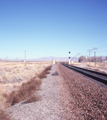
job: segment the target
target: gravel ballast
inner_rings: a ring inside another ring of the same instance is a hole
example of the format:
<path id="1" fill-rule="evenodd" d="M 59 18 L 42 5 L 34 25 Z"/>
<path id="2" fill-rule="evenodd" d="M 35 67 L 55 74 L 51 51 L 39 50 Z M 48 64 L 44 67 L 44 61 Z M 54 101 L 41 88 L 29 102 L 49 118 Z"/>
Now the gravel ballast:
<path id="1" fill-rule="evenodd" d="M 84 117 L 82 118 L 85 120 L 107 120 L 107 86 L 92 79 L 90 79 L 82 75 L 71 70 L 60 64 L 59 67 L 59 68 L 64 79 L 66 84 L 68 85 L 69 89 L 70 92 L 72 97 L 75 99 L 75 103 L 74 105 L 75 109 L 79 109 L 80 111 L 80 115 Z"/>

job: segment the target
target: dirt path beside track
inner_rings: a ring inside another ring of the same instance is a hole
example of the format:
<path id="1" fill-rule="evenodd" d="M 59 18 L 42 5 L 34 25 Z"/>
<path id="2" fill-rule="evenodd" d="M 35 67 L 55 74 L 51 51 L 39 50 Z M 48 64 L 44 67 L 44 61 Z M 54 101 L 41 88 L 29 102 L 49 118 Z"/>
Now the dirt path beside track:
<path id="1" fill-rule="evenodd" d="M 15 105 L 10 108 L 9 113 L 11 115 L 12 119 L 17 120 L 75 120 L 73 119 L 77 120 L 79 117 L 74 113 L 78 111 L 72 110 L 71 111 L 72 105 L 71 103 L 75 102 L 74 101 L 71 97 L 69 93 L 69 91 L 66 85 L 65 84 L 64 80 L 60 75 L 60 71 L 59 73 L 58 67 L 57 65 L 53 65 L 49 75 L 47 75 L 47 78 L 42 79 L 42 83 L 41 88 L 37 93 L 41 98 L 39 101 L 31 103 L 26 104 L 22 102 Z"/>

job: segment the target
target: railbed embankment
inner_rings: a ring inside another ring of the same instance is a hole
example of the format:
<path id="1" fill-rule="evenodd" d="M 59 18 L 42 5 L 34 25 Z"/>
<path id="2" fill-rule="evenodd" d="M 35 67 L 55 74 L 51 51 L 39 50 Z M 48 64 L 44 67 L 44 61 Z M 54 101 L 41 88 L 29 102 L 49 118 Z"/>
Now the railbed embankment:
<path id="1" fill-rule="evenodd" d="M 106 120 L 107 118 L 107 86 L 99 83 L 91 79 L 84 77 L 84 76 L 73 71 L 60 64 L 59 67 L 59 68 L 66 83 L 67 85 L 68 83 L 69 90 L 71 94 L 71 95 L 75 100 L 76 101 L 74 106 L 76 106 L 74 107 L 81 110 L 80 113 L 82 115 L 85 120 L 92 119 L 99 119 Z"/>

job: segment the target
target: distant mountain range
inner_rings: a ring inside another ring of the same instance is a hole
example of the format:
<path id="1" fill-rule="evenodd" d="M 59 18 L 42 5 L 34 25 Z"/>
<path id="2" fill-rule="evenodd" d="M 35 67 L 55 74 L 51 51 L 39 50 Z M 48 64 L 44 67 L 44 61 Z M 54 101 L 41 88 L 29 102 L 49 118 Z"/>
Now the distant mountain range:
<path id="1" fill-rule="evenodd" d="M 39 58 L 25 59 L 28 61 L 52 61 L 54 59 L 57 61 L 68 61 L 70 59 L 67 57 L 56 57 L 51 56 L 47 57 L 43 57 Z M 3 61 L 24 61 L 24 59 L 0 59 L 1 63 Z M 76 57 L 71 57 L 71 61 L 78 61 L 78 58 Z M 104 60 L 106 56 L 102 56 L 102 57 Z"/>
<path id="2" fill-rule="evenodd" d="M 57 61 L 68 61 L 69 58 L 67 57 L 55 57 L 51 56 L 49 57 L 44 57 L 38 58 L 28 59 L 25 60 L 29 61 L 52 61 L 54 59 Z M 1 63 L 3 61 L 24 61 L 24 59 L 0 59 Z M 73 58 L 73 60 L 71 57 L 71 61 L 74 60 L 72 61 L 77 61 L 77 58 Z"/>
<path id="3" fill-rule="evenodd" d="M 49 57 L 43 57 L 34 59 L 30 59 L 30 60 L 35 61 L 52 61 L 54 59 L 57 61 L 68 61 L 69 58 L 67 57 L 55 57 L 51 56 Z M 77 58 L 73 58 L 73 61 L 77 61 Z M 72 58 L 71 59 L 72 61 Z"/>

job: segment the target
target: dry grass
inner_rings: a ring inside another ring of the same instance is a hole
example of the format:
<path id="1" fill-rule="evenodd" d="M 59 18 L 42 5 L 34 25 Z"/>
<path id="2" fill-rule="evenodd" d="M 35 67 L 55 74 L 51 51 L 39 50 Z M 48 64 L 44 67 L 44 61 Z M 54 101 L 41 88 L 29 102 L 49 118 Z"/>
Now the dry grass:
<path id="1" fill-rule="evenodd" d="M 5 92 L 5 88 L 1 85 L 0 86 L 0 109 L 3 109 L 4 108 L 5 98 L 3 96 L 3 92 Z"/>
<path id="2" fill-rule="evenodd" d="M 50 72 L 48 71 L 45 68 L 51 64 L 51 62 L 39 62 L 27 63 L 27 64 L 25 67 L 24 64 L 17 62 L 19 63 L 13 62 L 15 63 L 5 63 L 0 62 L 0 95 L 0 120 L 10 120 L 10 116 L 5 112 L 5 108 L 13 105 L 19 102 L 24 101 L 25 101 L 25 103 L 35 102 L 39 100 L 40 100 L 40 96 L 36 95 L 35 97 L 34 93 L 41 88 L 40 87 L 40 86 L 42 82 L 41 79 L 37 76 L 35 75 L 43 74 L 46 74 Z M 36 76 L 35 77 L 33 77 L 34 75 Z M 43 73 L 42 72 L 43 70 Z"/>
<path id="3" fill-rule="evenodd" d="M 0 120 L 11 120 L 10 116 L 4 111 L 2 110 L 0 110 Z"/>
<path id="4" fill-rule="evenodd" d="M 35 91 L 39 90 L 41 84 L 41 80 L 34 77 L 35 78 L 33 78 L 29 81 L 27 83 L 23 83 L 19 90 L 18 91 L 14 91 L 12 92 L 7 96 L 6 97 L 7 101 L 6 99 L 6 103 L 7 103 L 12 106 L 13 105 L 22 101 L 23 101 L 33 94 L 35 93 L 33 92 L 37 92 Z"/>
<path id="5" fill-rule="evenodd" d="M 76 65 L 81 65 L 81 63 L 79 62 L 71 62 L 71 64 Z"/>
<path id="6" fill-rule="evenodd" d="M 90 62 L 90 66 L 93 67 L 105 69 L 107 69 L 107 63 L 101 62 L 96 62 L 96 67 L 94 62 Z M 85 64 L 89 66 L 89 62 L 85 62 L 87 63 Z"/>
<path id="7" fill-rule="evenodd" d="M 98 68 L 107 70 L 107 63 L 103 62 L 96 62 L 96 64 L 95 66 L 95 62 L 90 62 L 90 65 L 89 62 L 84 62 L 84 64 L 85 64 L 90 67 L 96 67 L 94 68 L 98 70 Z M 71 64 L 81 66 L 83 63 L 75 62 L 74 62 Z"/>
<path id="8" fill-rule="evenodd" d="M 50 66 L 46 68 L 42 73 L 38 75 L 38 78 L 37 76 L 32 78 L 33 79 L 29 79 L 31 80 L 27 82 L 22 84 L 22 85 L 18 91 L 14 91 L 12 92 L 8 95 L 4 94 L 4 96 L 6 99 L 6 101 L 7 105 L 11 106 L 15 104 L 25 100 L 30 96 L 31 96 L 26 102 L 27 103 L 37 101 L 39 99 L 38 96 L 32 96 L 35 92 L 40 89 L 40 86 L 42 82 L 41 79 L 45 77 L 46 77 L 46 75 L 50 73 L 49 70 L 51 70 L 51 66 Z"/>
<path id="9" fill-rule="evenodd" d="M 40 100 L 40 96 L 36 95 L 33 95 L 24 102 L 26 103 L 30 103 L 35 102 Z"/>
<path id="10" fill-rule="evenodd" d="M 50 68 L 53 66 L 50 66 L 46 68 L 43 72 L 38 75 L 38 76 L 40 79 L 48 77 L 47 76 L 47 74 L 51 73 L 48 71 L 52 69 Z"/>
<path id="11" fill-rule="evenodd" d="M 45 68 L 51 64 L 51 62 L 31 62 L 27 63 L 27 64 L 25 67 L 23 63 L 19 62 L 0 62 L 0 64 L 0 97 L 2 93 L 7 93 L 7 94 L 11 93 L 14 89 L 18 89 L 22 84 L 28 81 L 32 78 L 34 77 L 35 73 L 38 74 L 42 72 Z M 3 88 L 3 91 L 1 91 L 2 90 Z"/>

